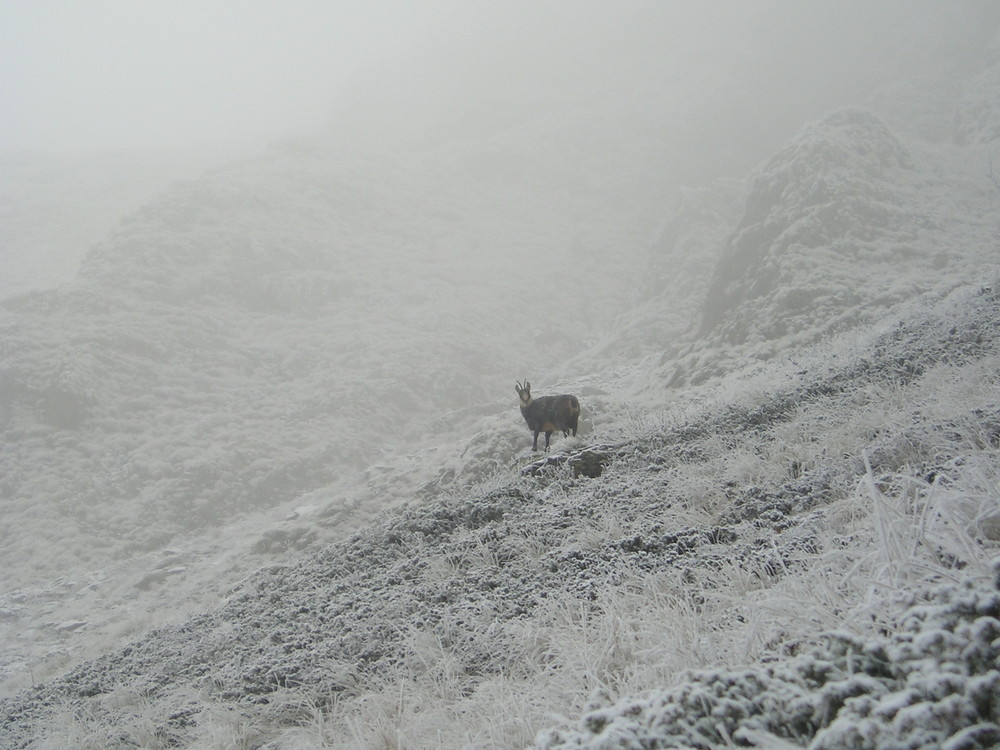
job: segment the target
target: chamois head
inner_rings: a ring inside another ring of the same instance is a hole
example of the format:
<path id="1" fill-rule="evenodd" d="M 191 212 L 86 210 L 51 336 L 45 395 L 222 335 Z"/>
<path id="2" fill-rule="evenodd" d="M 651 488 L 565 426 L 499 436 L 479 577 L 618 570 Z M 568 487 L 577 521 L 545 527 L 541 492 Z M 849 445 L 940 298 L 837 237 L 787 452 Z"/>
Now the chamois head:
<path id="1" fill-rule="evenodd" d="M 517 382 L 515 387 L 519 397 L 521 412 L 530 430 L 534 433 L 533 450 L 537 450 L 538 435 L 545 432 L 545 451 L 549 450 L 550 438 L 552 433 L 557 430 L 562 431 L 564 436 L 568 436 L 570 432 L 576 437 L 580 410 L 579 400 L 574 396 L 566 394 L 555 396 L 545 396 L 533 400 L 530 391 L 530 383 L 525 379 L 524 383 Z"/>
<path id="2" fill-rule="evenodd" d="M 529 406 L 532 401 L 530 391 L 530 384 L 525 378 L 523 385 L 517 380 L 515 388 L 520 400 L 521 407 L 523 408 Z"/>

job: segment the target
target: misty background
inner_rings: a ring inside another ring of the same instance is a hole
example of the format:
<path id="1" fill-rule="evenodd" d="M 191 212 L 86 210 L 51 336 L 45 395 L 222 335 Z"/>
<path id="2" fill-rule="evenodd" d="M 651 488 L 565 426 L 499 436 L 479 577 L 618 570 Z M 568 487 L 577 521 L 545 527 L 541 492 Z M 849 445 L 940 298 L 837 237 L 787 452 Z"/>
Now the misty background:
<path id="1" fill-rule="evenodd" d="M 842 104 L 860 102 L 889 81 L 929 75 L 936 65 L 958 66 L 967 47 L 940 49 L 952 23 L 956 34 L 967 34 L 968 16 L 988 12 L 989 3 L 951 3 L 946 14 L 936 2 L 824 3 L 568 3 L 408 2 L 344 3 L 132 3 L 15 2 L 0 8 L 0 132 L 3 258 L 2 295 L 46 287 L 71 278 L 88 246 L 169 183 L 260 150 L 286 135 L 323 134 L 342 149 L 399 154 L 439 150 L 434 162 L 460 156 L 462 145 L 496 139 L 493 151 L 468 167 L 509 172 L 521 190 L 539 191 L 537 202 L 565 190 L 577 161 L 590 162 L 589 177 L 628 186 L 631 201 L 668 205 L 680 184 L 702 185 L 719 176 L 742 177 L 808 120 Z M 661 218 L 646 216 L 642 228 L 646 240 Z"/>
<path id="2" fill-rule="evenodd" d="M 995 186 L 988 178 L 1000 8 L 991 2 L 606 2 L 139 3 L 100 1 L 0 4 L 0 569 L 4 684 L 16 691 L 137 634 L 217 603 L 249 571 L 327 546 L 404 503 L 426 501 L 497 477 L 523 462 L 530 439 L 516 408 L 513 381 L 527 377 L 538 394 L 571 389 L 584 403 L 583 441 L 628 434 L 656 410 L 688 409 L 687 387 L 872 320 L 896 305 L 975 273 L 982 253 L 995 248 Z"/>
<path id="3" fill-rule="evenodd" d="M 928 3 L 737 3 L 506 3 L 468 2 L 282 3 L 134 3 L 104 1 L 95 3 L 49 2 L 6 5 L 2 10 L 3 69 L 0 85 L 5 105 L 0 135 L 6 151 L 83 152 L 131 149 L 257 149 L 278 136 L 334 125 L 373 146 L 441 144 L 465 137 L 479 137 L 572 106 L 585 111 L 615 102 L 680 118 L 707 106 L 730 112 L 728 133 L 746 148 L 775 126 L 794 127 L 818 108 L 856 100 L 888 74 L 886 54 L 921 16 Z M 740 109 L 739 128 L 731 118 Z"/>

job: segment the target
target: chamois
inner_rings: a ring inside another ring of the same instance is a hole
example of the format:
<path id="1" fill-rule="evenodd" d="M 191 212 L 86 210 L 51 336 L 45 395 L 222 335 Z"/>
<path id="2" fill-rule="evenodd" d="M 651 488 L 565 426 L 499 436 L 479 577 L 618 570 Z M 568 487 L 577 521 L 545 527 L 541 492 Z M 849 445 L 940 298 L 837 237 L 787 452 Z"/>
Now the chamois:
<path id="1" fill-rule="evenodd" d="M 515 387 L 520 400 L 520 410 L 529 428 L 534 434 L 533 451 L 537 451 L 539 433 L 545 432 L 545 451 L 549 451 L 550 437 L 555 430 L 561 430 L 564 436 L 568 436 L 570 432 L 576 437 L 580 410 L 580 405 L 576 396 L 566 394 L 533 399 L 530 392 L 530 384 L 526 379 L 523 384 L 517 382 Z"/>

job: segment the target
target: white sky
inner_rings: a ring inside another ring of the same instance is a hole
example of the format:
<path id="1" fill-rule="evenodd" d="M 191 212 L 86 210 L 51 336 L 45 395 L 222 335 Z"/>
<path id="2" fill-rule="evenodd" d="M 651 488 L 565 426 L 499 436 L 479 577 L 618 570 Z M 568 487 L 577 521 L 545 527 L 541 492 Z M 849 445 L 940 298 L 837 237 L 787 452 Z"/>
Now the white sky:
<path id="1" fill-rule="evenodd" d="M 308 131 L 345 118 L 359 129 L 434 123 L 441 119 L 480 124 L 497 114 L 568 96 L 582 98 L 651 85 L 678 102 L 717 83 L 750 93 L 770 87 L 758 106 L 772 108 L 775 90 L 783 100 L 818 98 L 818 89 L 865 85 L 864 69 L 919 3 L 898 0 L 239 0 L 0 0 L 0 152 L 202 147 L 224 144 L 234 148 L 254 148 L 285 133 Z"/>
<path id="2" fill-rule="evenodd" d="M 306 2 L 294 0 L 2 0 L 0 10 L 0 151 L 182 146 L 207 141 L 255 142 L 295 128 L 317 124 L 329 115 L 337 90 L 362 66 L 421 31 L 420 4 L 376 2 Z"/>

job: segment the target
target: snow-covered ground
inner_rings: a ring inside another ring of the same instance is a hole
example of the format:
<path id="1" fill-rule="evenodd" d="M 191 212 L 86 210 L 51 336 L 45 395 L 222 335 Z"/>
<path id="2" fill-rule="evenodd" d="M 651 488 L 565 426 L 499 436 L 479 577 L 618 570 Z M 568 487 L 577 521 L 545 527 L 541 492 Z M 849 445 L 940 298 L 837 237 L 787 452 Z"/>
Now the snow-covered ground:
<path id="1" fill-rule="evenodd" d="M 596 103 L 495 132 L 486 140 L 394 155 L 349 150 L 332 137 L 286 139 L 260 155 L 173 186 L 128 215 L 87 254 L 76 280 L 59 288 L 3 300 L 0 316 L 1 670 L 0 747 L 615 747 L 818 746 L 990 747 L 998 738 L 997 681 L 1000 404 L 1000 188 L 988 167 L 996 155 L 998 45 L 950 20 L 909 52 L 894 78 L 864 101 L 817 118 L 743 180 L 710 176 L 695 189 L 652 177 L 677 161 L 645 119 L 616 132 L 618 102 Z M 556 438 L 551 456 L 532 455 L 512 385 L 528 375 L 539 392 L 574 391 L 585 407 L 580 437 Z"/>
<path id="2" fill-rule="evenodd" d="M 228 592 L 224 605 L 179 624 L 164 626 L 4 703 L 11 748 L 36 738 L 36 747 L 180 746 L 343 747 L 515 747 L 537 740 L 538 747 L 714 747 L 732 737 L 763 745 L 780 742 L 882 747 L 887 737 L 910 738 L 916 747 L 938 747 L 953 736 L 995 738 L 998 606 L 1000 398 L 1000 296 L 993 288 L 973 286 L 909 306 L 877 330 L 865 330 L 701 389 L 699 402 L 667 424 L 632 425 L 623 436 L 593 435 L 544 461 L 524 451 L 515 466 L 470 489 L 441 492 L 314 554 L 259 570 Z"/>

